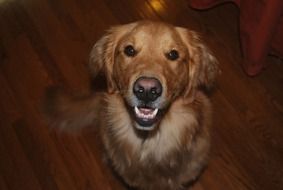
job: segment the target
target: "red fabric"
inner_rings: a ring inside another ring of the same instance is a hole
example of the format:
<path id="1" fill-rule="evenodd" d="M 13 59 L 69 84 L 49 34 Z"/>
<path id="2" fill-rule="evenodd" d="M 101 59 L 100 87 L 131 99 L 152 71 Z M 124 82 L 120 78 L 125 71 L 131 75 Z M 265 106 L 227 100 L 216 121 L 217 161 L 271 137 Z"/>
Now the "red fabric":
<path id="1" fill-rule="evenodd" d="M 218 4 L 228 2 L 232 2 L 236 4 L 239 8 L 240 12 L 240 36 L 243 54 L 244 56 L 243 67 L 247 74 L 253 76 L 257 74 L 266 66 L 265 59 L 268 53 L 272 53 L 282 58 L 283 58 L 283 0 L 260 0 L 262 1 L 254 0 L 189 0 L 190 6 L 197 9 L 206 9 L 214 6 Z"/>

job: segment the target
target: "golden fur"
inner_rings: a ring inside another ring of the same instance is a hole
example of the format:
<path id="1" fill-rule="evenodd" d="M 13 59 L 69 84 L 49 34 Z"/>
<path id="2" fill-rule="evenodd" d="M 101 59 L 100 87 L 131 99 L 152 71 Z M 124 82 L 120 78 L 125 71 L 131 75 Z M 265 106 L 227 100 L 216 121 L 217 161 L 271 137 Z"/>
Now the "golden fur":
<path id="1" fill-rule="evenodd" d="M 94 76 L 102 70 L 106 75 L 108 91 L 82 98 L 70 97 L 63 93 L 56 93 L 50 96 L 47 110 L 54 124 L 61 128 L 69 130 L 78 129 L 84 126 L 92 125 L 99 126 L 107 157 L 114 169 L 128 185 L 144 190 L 170 190 L 181 189 L 183 185 L 196 179 L 199 175 L 207 162 L 209 149 L 209 130 L 211 110 L 210 102 L 200 89 L 200 86 L 211 86 L 218 71 L 217 62 L 208 49 L 201 41 L 196 33 L 186 29 L 159 22 L 147 21 L 142 21 L 111 28 L 94 46 L 90 58 L 90 68 Z M 142 126 L 135 121 L 132 108 L 137 101 L 132 89 L 135 82 L 140 76 L 155 77 L 160 81 L 163 90 L 162 95 L 153 103 L 163 113 L 159 115 L 160 119 L 152 124 L 149 131 L 146 126 Z M 129 43 L 136 49 L 136 55 L 132 56 L 125 55 L 124 50 Z M 177 50 L 179 57 L 175 60 L 169 60 L 166 56 L 172 49 Z"/>

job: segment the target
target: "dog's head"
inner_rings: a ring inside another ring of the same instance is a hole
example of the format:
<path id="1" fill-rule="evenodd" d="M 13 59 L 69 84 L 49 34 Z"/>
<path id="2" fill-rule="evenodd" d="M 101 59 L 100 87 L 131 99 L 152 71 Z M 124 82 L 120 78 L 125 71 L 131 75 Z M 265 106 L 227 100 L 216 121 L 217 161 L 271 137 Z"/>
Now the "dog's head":
<path id="1" fill-rule="evenodd" d="M 91 53 L 90 62 L 90 68 L 94 76 L 101 70 L 104 71 L 107 79 L 108 89 L 109 93 L 118 93 L 122 96 L 129 111 L 134 119 L 136 128 L 142 130 L 151 130 L 155 128 L 166 111 L 172 102 L 178 98 L 192 99 L 195 91 L 201 85 L 207 86 L 213 83 L 215 76 L 218 72 L 217 62 L 208 49 L 201 41 L 199 37 L 195 32 L 182 28 L 163 23 L 150 21 L 142 21 L 111 28 L 94 46 Z"/>

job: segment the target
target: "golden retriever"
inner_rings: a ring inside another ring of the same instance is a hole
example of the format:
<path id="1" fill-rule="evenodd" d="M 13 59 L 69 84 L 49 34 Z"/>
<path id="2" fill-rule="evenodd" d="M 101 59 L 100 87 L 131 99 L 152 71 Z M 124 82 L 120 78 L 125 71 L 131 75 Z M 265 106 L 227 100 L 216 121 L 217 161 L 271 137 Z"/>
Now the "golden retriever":
<path id="1" fill-rule="evenodd" d="M 106 154 L 113 168 L 129 186 L 143 190 L 169 190 L 182 189 L 184 185 L 195 180 L 199 175 L 207 162 L 210 143 L 209 129 L 211 113 L 211 106 L 208 99 L 201 90 L 203 86 L 211 86 L 218 72 L 218 65 L 216 60 L 209 50 L 203 43 L 197 33 L 187 29 L 160 22 L 150 21 L 140 21 L 134 23 L 113 27 L 94 45 L 90 57 L 90 70 L 95 77 L 101 70 L 105 73 L 107 81 L 107 92 L 102 92 L 82 98 L 59 94 L 51 96 L 48 105 L 48 112 L 55 125 L 62 129 L 71 130 L 91 125 L 99 127 Z"/>

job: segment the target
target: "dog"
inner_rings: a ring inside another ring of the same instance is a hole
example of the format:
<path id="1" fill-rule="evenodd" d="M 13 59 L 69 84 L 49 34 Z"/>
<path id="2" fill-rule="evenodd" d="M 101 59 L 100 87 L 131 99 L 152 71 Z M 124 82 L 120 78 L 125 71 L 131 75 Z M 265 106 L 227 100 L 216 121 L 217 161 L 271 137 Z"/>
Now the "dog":
<path id="1" fill-rule="evenodd" d="M 89 67 L 92 75 L 96 76 L 99 72 L 104 72 L 107 83 L 107 89 L 103 92 L 98 92 L 85 97 L 77 97 L 62 93 L 50 93 L 47 105 L 47 110 L 49 117 L 58 128 L 65 130 L 74 131 L 85 126 L 92 126 L 99 127 L 106 155 L 114 171 L 131 187 L 143 190 L 175 190 L 184 188 L 186 184 L 193 182 L 198 178 L 207 164 L 210 146 L 211 103 L 203 91 L 204 87 L 211 88 L 219 71 L 217 61 L 209 49 L 202 41 L 196 32 L 180 27 L 176 27 L 166 23 L 154 21 L 138 21 L 125 25 L 115 26 L 108 30 L 106 34 L 99 39 L 91 51 Z"/>

